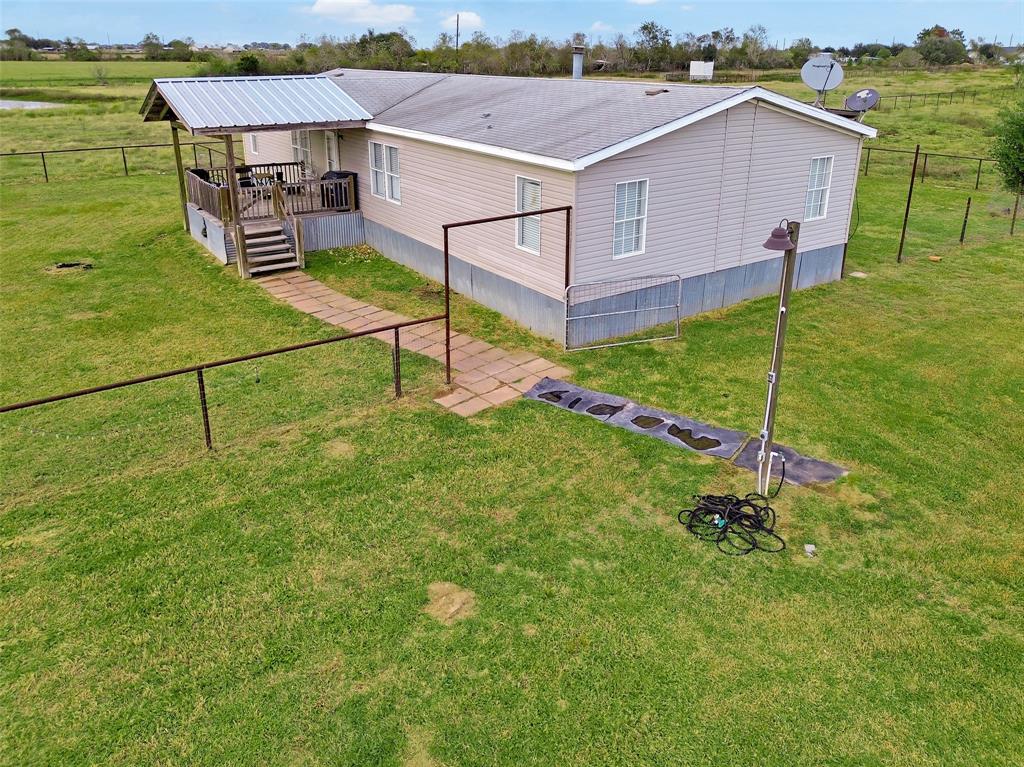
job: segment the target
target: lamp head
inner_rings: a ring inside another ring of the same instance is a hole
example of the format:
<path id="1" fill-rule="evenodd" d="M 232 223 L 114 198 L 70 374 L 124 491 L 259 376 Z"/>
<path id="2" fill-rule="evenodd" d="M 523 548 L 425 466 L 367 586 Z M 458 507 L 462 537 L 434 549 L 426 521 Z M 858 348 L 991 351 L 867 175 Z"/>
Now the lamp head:
<path id="1" fill-rule="evenodd" d="M 778 227 L 773 229 L 769 238 L 763 243 L 763 247 L 769 250 L 778 251 L 785 251 L 795 248 L 795 244 L 791 241 L 788 230 L 789 221 L 783 218 Z"/>

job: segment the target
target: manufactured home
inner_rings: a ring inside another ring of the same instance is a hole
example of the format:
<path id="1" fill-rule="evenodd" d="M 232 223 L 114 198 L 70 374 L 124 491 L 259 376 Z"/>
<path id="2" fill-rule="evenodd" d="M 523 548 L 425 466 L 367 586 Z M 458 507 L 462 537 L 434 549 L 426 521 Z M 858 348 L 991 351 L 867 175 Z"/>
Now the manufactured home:
<path id="1" fill-rule="evenodd" d="M 365 242 L 390 258 L 437 279 L 442 274 L 442 224 L 564 206 L 570 212 L 502 221 L 452 231 L 452 288 L 544 335 L 564 340 L 568 314 L 613 315 L 663 304 L 666 280 L 671 280 L 684 316 L 776 291 L 781 267 L 780 255 L 761 247 L 766 235 L 782 218 L 801 221 L 797 286 L 804 287 L 840 278 L 863 140 L 876 136 L 873 128 L 761 88 L 478 76 L 343 69 L 313 76 L 161 79 L 154 82 L 142 110 L 145 120 L 170 120 L 176 144 L 179 131 L 224 138 L 223 151 L 196 151 L 178 162 L 183 214 L 189 232 L 225 263 L 238 262 L 243 277 L 303 266 L 303 252 Z M 615 322 L 590 326 L 588 341 L 617 334 Z"/>

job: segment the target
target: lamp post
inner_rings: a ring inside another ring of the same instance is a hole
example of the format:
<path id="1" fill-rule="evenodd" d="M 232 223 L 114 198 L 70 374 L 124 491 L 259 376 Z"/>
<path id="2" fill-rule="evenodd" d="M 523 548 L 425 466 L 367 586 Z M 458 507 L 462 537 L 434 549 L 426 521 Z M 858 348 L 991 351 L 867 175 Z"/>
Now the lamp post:
<path id="1" fill-rule="evenodd" d="M 758 481 L 757 492 L 767 496 L 770 479 L 772 460 L 777 454 L 772 450 L 775 418 L 783 358 L 784 344 L 788 318 L 788 309 L 793 283 L 800 223 L 783 219 L 763 245 L 767 250 L 784 251 L 778 311 L 771 367 L 767 377 L 768 387 L 764 421 L 760 436 L 761 443 L 757 458 L 758 462 Z"/>

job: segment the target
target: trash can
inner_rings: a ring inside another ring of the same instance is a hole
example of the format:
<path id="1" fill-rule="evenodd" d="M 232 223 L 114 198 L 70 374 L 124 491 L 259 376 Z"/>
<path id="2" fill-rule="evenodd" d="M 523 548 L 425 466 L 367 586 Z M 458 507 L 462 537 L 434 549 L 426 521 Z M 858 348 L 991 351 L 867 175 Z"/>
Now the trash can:
<path id="1" fill-rule="evenodd" d="M 356 181 L 357 173 L 350 171 L 328 171 L 321 176 L 321 181 L 332 181 L 337 183 L 321 184 L 321 203 L 324 208 L 333 209 L 339 209 L 345 207 L 346 200 L 345 193 L 346 182 L 350 177 L 352 181 L 353 199 L 347 201 L 350 210 L 358 210 L 358 205 Z"/>

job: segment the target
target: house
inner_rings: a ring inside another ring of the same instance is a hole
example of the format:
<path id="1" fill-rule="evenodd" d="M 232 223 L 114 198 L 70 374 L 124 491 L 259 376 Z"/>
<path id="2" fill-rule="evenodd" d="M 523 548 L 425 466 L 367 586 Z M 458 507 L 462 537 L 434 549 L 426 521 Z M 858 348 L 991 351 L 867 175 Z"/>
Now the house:
<path id="1" fill-rule="evenodd" d="M 180 173 L 183 207 L 190 232 L 226 262 L 244 250 L 243 275 L 301 265 L 302 251 L 366 242 L 390 258 L 436 278 L 441 270 L 442 223 L 571 205 L 571 217 L 548 215 L 459 229 L 451 239 L 453 288 L 548 337 L 564 339 L 568 286 L 606 282 L 613 301 L 644 304 L 632 281 L 654 275 L 678 275 L 685 315 L 777 291 L 781 258 L 761 247 L 766 235 L 783 217 L 801 221 L 799 288 L 840 278 L 863 139 L 876 136 L 873 128 L 761 88 L 479 76 L 339 69 L 316 76 L 156 79 L 141 110 L 146 120 L 168 120 L 195 135 L 226 137 L 223 161 L 210 154 L 213 167 Z M 237 161 L 234 140 L 241 137 L 244 162 Z"/>

